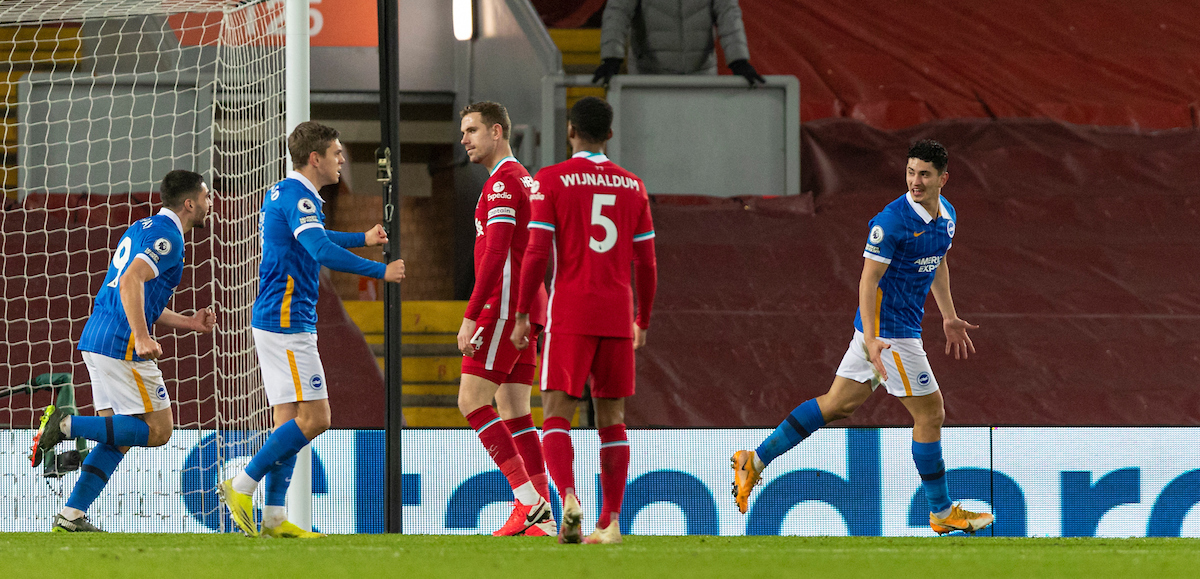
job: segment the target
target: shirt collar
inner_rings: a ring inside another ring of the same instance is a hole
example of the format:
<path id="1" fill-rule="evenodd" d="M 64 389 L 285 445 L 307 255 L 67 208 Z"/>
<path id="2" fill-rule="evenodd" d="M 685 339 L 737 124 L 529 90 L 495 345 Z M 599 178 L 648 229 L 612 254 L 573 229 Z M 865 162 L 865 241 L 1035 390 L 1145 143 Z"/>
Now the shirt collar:
<path id="1" fill-rule="evenodd" d="M 601 153 L 595 153 L 587 151 L 581 151 L 572 155 L 572 158 L 585 157 L 598 164 L 609 160 L 605 154 Z"/>
<path id="2" fill-rule="evenodd" d="M 179 230 L 182 236 L 183 230 L 181 221 L 179 217 L 173 210 L 164 207 L 160 209 L 158 214 L 168 216 L 175 224 Z"/>
<path id="3" fill-rule="evenodd" d="M 906 192 L 905 197 L 913 211 L 927 224 L 934 220 L 934 219 L 923 206 L 914 200 L 910 192 Z M 940 196 L 939 198 L 939 206 L 941 214 L 948 215 L 946 212 L 944 207 L 941 203 Z"/>
<path id="4" fill-rule="evenodd" d="M 319 193 L 317 189 L 304 175 L 297 171 L 292 170 L 287 173 L 287 178 L 297 180 L 300 182 L 323 203 L 325 202 Z"/>
<path id="5" fill-rule="evenodd" d="M 494 175 L 503 164 L 510 161 L 513 162 L 518 162 L 516 158 L 510 155 L 503 158 L 499 161 L 492 167 L 490 171 L 489 176 Z"/>

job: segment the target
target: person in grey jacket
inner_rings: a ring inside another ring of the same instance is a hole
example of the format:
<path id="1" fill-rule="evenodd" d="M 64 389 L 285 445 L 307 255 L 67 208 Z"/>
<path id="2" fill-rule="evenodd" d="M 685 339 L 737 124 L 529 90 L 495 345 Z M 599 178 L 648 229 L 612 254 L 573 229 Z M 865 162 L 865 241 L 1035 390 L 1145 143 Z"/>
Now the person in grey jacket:
<path id="1" fill-rule="evenodd" d="M 749 63 L 749 53 L 738 0 L 608 0 L 602 16 L 601 49 L 602 64 L 596 69 L 592 82 L 607 85 L 613 75 L 619 71 L 626 54 L 626 41 L 628 37 L 631 55 L 628 72 L 635 74 L 717 74 L 713 28 L 715 24 L 730 69 L 735 74 L 745 77 L 752 86 L 766 82 Z"/>

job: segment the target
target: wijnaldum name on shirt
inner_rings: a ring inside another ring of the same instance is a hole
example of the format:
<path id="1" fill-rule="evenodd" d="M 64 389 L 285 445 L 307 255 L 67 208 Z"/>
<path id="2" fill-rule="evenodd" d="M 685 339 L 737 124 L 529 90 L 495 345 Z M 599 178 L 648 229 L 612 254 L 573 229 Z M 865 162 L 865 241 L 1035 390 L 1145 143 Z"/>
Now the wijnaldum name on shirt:
<path id="1" fill-rule="evenodd" d="M 565 186 L 595 186 L 622 187 L 637 190 L 641 190 L 637 180 L 632 178 L 617 175 L 582 173 L 576 173 L 559 176 Z"/>

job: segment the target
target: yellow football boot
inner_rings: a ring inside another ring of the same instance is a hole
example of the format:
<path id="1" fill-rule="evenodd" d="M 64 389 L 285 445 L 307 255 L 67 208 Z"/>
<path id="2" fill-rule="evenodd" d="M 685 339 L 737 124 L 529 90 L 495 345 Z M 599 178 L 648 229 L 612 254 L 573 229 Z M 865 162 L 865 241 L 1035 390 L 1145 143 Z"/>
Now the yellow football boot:
<path id="1" fill-rule="evenodd" d="M 229 508 L 233 521 L 246 536 L 258 538 L 259 534 L 253 519 L 253 496 L 237 492 L 232 485 L 232 478 L 218 484 L 218 491 L 221 502 Z"/>
<path id="2" fill-rule="evenodd" d="M 263 537 L 295 539 L 293 538 L 306 539 L 324 538 L 325 534 L 304 529 L 286 520 L 277 527 L 268 527 L 264 525 L 261 533 Z"/>
<path id="3" fill-rule="evenodd" d="M 761 472 L 756 466 L 755 455 L 754 451 L 744 450 L 738 450 L 731 458 L 732 467 L 734 471 L 733 494 L 740 512 L 744 514 L 748 509 L 748 498 L 753 488 L 761 482 Z"/>
<path id="4" fill-rule="evenodd" d="M 952 508 L 950 513 L 944 518 L 937 517 L 934 513 L 930 513 L 930 526 L 938 535 L 949 533 L 953 531 L 961 531 L 972 534 L 990 525 L 995 521 L 993 515 L 988 513 L 977 513 L 965 510 L 957 503 Z"/>

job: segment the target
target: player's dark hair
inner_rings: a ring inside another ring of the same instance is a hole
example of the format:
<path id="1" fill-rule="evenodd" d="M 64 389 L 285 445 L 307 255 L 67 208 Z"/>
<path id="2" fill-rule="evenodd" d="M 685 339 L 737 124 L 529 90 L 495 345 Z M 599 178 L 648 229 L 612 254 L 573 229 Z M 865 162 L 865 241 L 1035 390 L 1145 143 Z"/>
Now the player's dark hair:
<path id="1" fill-rule="evenodd" d="M 185 200 L 192 197 L 202 190 L 203 178 L 199 173 L 185 170 L 172 170 L 164 177 L 160 187 L 160 195 L 163 206 L 167 208 L 174 209 L 180 208 Z"/>
<path id="2" fill-rule="evenodd" d="M 613 112 L 611 105 L 604 100 L 597 97 L 588 96 L 581 99 L 573 105 L 569 113 L 569 121 L 581 139 L 590 143 L 602 143 L 608 140 L 608 136 L 612 126 Z"/>
<path id="3" fill-rule="evenodd" d="M 932 164 L 939 174 L 944 173 L 948 165 L 948 154 L 944 146 L 935 140 L 925 139 L 917 142 L 912 145 L 908 152 L 907 158 L 915 158 Z"/>
<path id="4" fill-rule="evenodd" d="M 314 121 L 307 121 L 298 124 L 288 137 L 287 143 L 290 157 L 294 168 L 301 168 L 307 165 L 310 153 L 315 152 L 322 156 L 335 140 L 339 139 L 340 132 L 333 128 Z"/>
<path id="5" fill-rule="evenodd" d="M 460 112 L 460 118 L 463 118 L 472 113 L 479 113 L 481 121 L 490 132 L 491 127 L 497 124 L 501 126 L 503 139 L 508 140 L 510 135 L 511 123 L 509 116 L 505 107 L 498 103 L 490 101 L 484 101 L 471 104 L 463 108 Z"/>

